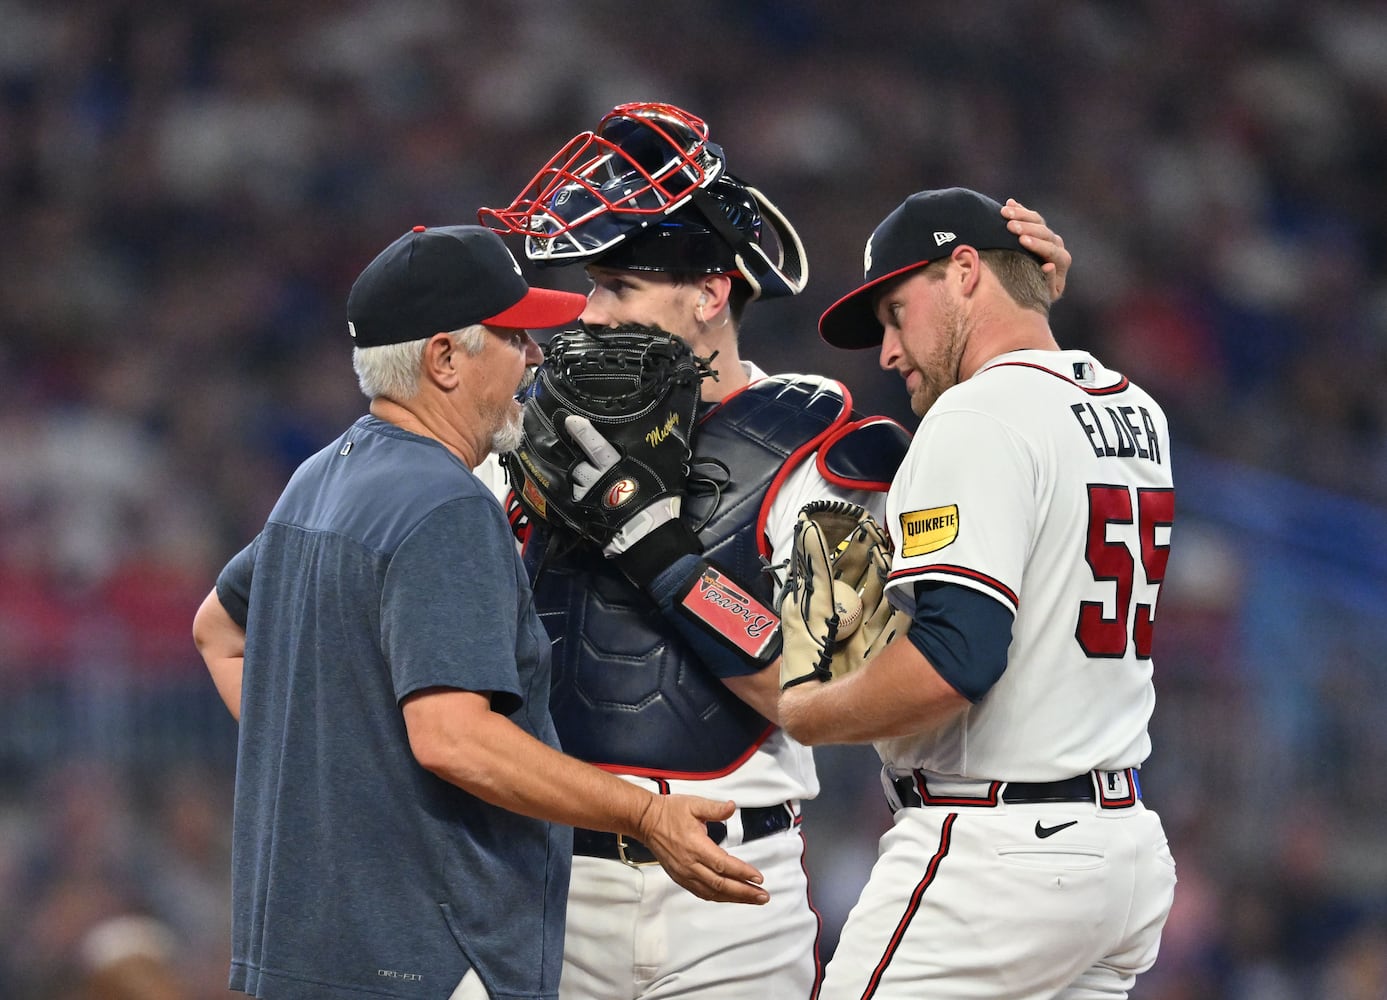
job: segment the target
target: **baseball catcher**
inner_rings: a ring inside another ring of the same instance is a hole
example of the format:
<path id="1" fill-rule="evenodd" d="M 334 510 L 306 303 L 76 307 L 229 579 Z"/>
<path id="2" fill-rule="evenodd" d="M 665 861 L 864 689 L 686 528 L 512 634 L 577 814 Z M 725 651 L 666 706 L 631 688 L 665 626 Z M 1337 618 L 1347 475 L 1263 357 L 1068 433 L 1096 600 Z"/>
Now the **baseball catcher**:
<path id="1" fill-rule="evenodd" d="M 909 624 L 909 615 L 893 609 L 883 596 L 893 550 L 889 538 L 866 509 L 850 502 L 823 500 L 804 505 L 798 516 L 788 576 L 778 600 L 784 642 L 779 678 L 782 689 L 810 681 L 825 682 L 858 669 Z"/>
<path id="2" fill-rule="evenodd" d="M 599 548 L 630 580 L 651 596 L 720 677 L 752 673 L 771 663 L 781 651 L 777 618 L 705 558 L 695 530 L 680 517 L 687 490 L 701 381 L 713 374 L 707 360 L 696 356 L 685 342 L 653 326 L 631 323 L 607 329 L 588 328 L 556 334 L 545 347 L 545 359 L 525 406 L 523 443 L 503 458 L 515 495 L 527 516 L 578 542 Z"/>

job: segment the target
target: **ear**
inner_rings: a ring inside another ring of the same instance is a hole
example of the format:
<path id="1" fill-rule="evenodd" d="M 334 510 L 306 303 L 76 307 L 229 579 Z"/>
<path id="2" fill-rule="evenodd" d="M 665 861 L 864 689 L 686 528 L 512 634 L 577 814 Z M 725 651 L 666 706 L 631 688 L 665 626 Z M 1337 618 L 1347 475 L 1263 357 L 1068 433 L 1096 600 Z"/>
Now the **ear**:
<path id="1" fill-rule="evenodd" d="M 961 245 L 955 249 L 951 255 L 951 263 L 956 265 L 960 292 L 965 296 L 969 296 L 976 291 L 982 272 L 982 262 L 977 249 L 969 245 Z"/>
<path id="2" fill-rule="evenodd" d="M 700 322 L 704 322 L 708 316 L 716 316 L 727 304 L 733 279 L 726 274 L 717 273 L 701 276 L 697 283 L 698 296 L 695 302 L 695 312 Z"/>
<path id="3" fill-rule="evenodd" d="M 464 352 L 455 345 L 451 336 L 445 333 L 438 333 L 429 339 L 424 346 L 421 362 L 421 381 L 427 381 L 445 390 L 451 390 L 458 385 L 460 378 L 460 365 Z"/>

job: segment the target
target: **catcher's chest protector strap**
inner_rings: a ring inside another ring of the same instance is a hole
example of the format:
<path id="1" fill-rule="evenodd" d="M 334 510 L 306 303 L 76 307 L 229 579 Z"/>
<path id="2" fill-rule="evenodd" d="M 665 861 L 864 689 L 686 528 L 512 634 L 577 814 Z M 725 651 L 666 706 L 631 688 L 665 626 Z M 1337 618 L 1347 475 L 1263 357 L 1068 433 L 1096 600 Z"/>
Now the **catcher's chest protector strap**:
<path id="1" fill-rule="evenodd" d="M 770 555 L 765 539 L 765 523 L 782 482 L 825 441 L 850 424 L 851 398 L 840 382 L 819 376 L 789 374 L 763 378 L 728 398 L 700 422 L 694 448 L 695 458 L 715 457 L 729 468 L 729 480 L 715 499 L 691 495 L 686 501 L 686 518 L 698 523 L 712 516 L 699 535 L 709 559 L 727 568 L 763 602 L 771 602 L 775 585 L 767 574 L 760 573 L 761 557 Z M 760 576 L 757 582 L 743 571 L 744 567 Z"/>

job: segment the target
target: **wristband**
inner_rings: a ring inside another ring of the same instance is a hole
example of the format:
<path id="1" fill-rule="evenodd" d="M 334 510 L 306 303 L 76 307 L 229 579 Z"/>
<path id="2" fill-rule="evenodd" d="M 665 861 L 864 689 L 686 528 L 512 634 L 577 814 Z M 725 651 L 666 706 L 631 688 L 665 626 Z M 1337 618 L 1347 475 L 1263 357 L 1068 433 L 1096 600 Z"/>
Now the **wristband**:
<path id="1" fill-rule="evenodd" d="M 654 581 L 688 555 L 701 553 L 703 547 L 693 529 L 680 519 L 674 518 L 658 525 L 623 550 L 608 556 L 635 585 L 644 591 L 651 592 Z"/>

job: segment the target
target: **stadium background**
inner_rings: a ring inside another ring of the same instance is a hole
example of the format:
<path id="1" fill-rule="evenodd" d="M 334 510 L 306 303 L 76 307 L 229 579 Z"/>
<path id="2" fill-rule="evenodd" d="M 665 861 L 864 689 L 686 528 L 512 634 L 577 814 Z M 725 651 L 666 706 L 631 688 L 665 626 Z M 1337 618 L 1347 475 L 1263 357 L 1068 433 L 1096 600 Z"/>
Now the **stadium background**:
<path id="1" fill-rule="evenodd" d="M 360 412 L 342 311 L 348 285 L 370 256 L 411 225 L 473 222 L 476 206 L 503 204 L 558 145 L 621 100 L 667 99 L 705 116 L 737 172 L 768 192 L 802 232 L 812 265 L 805 295 L 750 310 L 743 351 L 768 369 L 828 371 L 851 384 L 860 410 L 908 418 L 899 384 L 876 370 L 874 354 L 829 351 L 813 332 L 817 314 L 860 276 L 861 247 L 873 224 L 911 191 L 960 183 L 1039 208 L 1065 238 L 1077 261 L 1053 324 L 1063 345 L 1089 347 L 1163 399 L 1175 428 L 1179 518 L 1157 641 L 1158 702 L 1145 789 L 1168 824 L 1182 880 L 1159 965 L 1138 987 L 1141 999 L 1387 997 L 1387 664 L 1387 254 L 1387 20 L 1376 2 L 1185 0 L 845 4 L 830 0 L 726 0 L 696 4 L 319 0 L 253 5 L 223 0 L 0 0 L 0 937 L 0 995 L 25 1000 L 78 997 L 94 928 L 123 913 L 155 916 L 175 942 L 171 965 L 190 1000 L 225 996 L 230 789 L 235 737 L 187 636 L 192 613 L 223 560 L 255 532 L 290 470 Z M 810 858 L 830 946 L 887 821 L 868 748 L 821 751 L 824 794 L 807 808 Z M 540 278 L 582 287 L 571 272 Z"/>

